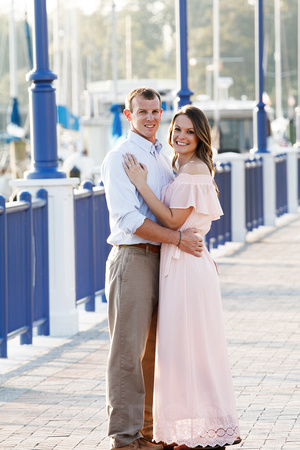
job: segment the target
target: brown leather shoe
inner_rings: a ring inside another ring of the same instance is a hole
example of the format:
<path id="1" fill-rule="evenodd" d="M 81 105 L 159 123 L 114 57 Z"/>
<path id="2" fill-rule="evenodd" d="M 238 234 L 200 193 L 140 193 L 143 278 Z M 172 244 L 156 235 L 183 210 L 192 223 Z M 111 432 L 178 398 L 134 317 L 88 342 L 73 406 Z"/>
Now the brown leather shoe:
<path id="1" fill-rule="evenodd" d="M 163 450 L 163 446 L 159 444 L 155 444 L 151 442 L 150 442 L 143 438 L 140 438 L 122 447 L 118 447 L 118 449 L 123 450 Z M 111 450 L 115 450 L 117 449 L 113 449 Z"/>
<path id="2" fill-rule="evenodd" d="M 163 445 L 152 442 L 149 441 L 144 438 L 140 438 L 139 440 L 142 445 L 141 448 L 144 448 L 150 450 L 163 450 Z"/>

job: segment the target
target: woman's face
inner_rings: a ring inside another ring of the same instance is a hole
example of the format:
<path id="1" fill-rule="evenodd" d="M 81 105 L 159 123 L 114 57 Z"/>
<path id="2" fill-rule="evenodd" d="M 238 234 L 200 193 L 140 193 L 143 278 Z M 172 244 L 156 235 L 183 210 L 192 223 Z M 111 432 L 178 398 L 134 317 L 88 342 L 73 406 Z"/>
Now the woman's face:
<path id="1" fill-rule="evenodd" d="M 176 117 L 172 130 L 172 145 L 175 151 L 179 155 L 192 157 L 196 150 L 198 143 L 198 138 L 195 133 L 192 121 L 190 120 L 188 116 L 184 114 L 180 114 L 180 115 Z"/>

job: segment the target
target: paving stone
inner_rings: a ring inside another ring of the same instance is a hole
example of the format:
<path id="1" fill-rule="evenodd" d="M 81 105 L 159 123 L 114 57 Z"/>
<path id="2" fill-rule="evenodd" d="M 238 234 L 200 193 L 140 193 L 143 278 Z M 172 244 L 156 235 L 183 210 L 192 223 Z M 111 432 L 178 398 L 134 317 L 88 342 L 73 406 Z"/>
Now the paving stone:
<path id="1" fill-rule="evenodd" d="M 300 450 L 300 231 L 300 214 L 280 219 L 277 227 L 262 228 L 248 235 L 247 243 L 240 245 L 229 245 L 212 253 L 219 267 L 227 341 L 243 442 L 233 447 L 233 450 Z M 106 436 L 107 426 L 105 399 L 105 376 L 109 342 L 106 315 L 106 305 L 97 303 L 97 313 L 90 313 L 80 310 L 81 330 L 78 334 L 64 339 L 37 337 L 33 346 L 24 346 L 23 354 L 15 343 L 15 361 L 9 350 L 9 358 L 0 365 L 0 450 L 10 449 L 27 450 L 69 450 L 110 449 L 109 440 Z"/>

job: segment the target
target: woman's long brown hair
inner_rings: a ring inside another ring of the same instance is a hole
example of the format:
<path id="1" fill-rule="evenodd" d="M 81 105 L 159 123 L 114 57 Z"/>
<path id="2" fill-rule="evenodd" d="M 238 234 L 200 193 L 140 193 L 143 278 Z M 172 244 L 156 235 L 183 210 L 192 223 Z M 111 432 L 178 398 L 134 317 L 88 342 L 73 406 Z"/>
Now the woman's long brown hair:
<path id="1" fill-rule="evenodd" d="M 191 121 L 193 125 L 194 131 L 198 140 L 198 144 L 196 150 L 196 156 L 201 160 L 207 165 L 211 175 L 214 179 L 215 170 L 213 160 L 213 153 L 211 145 L 211 130 L 207 118 L 203 112 L 198 108 L 192 105 L 186 105 L 177 111 L 173 118 L 169 129 L 168 140 L 169 145 L 173 147 L 172 143 L 172 139 L 173 129 L 175 122 L 176 118 L 180 115 L 186 115 Z M 172 166 L 176 171 L 176 162 L 178 158 L 178 154 L 174 151 L 174 156 L 172 162 Z M 214 181 L 214 183 L 218 193 L 218 189 Z"/>

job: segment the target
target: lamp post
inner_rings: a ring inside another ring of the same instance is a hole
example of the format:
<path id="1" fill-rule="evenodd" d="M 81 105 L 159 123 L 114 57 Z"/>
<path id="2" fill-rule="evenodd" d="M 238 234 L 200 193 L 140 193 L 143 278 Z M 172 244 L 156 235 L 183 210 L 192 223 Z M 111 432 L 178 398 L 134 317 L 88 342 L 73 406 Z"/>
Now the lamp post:
<path id="1" fill-rule="evenodd" d="M 263 102 L 264 80 L 263 61 L 263 0 L 256 0 L 255 7 L 255 24 L 256 34 L 255 38 L 256 54 L 256 95 L 258 102 L 256 108 L 256 116 L 257 138 L 257 145 L 255 149 L 255 153 L 268 153 L 267 146 L 266 132 L 267 118 L 265 109 L 265 105 Z"/>
<path id="2" fill-rule="evenodd" d="M 49 206 L 48 211 L 49 249 L 49 300 L 50 336 L 68 336 L 78 332 L 78 312 L 76 304 L 75 246 L 74 211 L 74 186 L 79 183 L 79 178 L 67 178 L 65 172 L 58 171 L 56 120 L 56 113 L 55 90 L 51 85 L 57 76 L 48 69 L 48 50 L 46 0 L 34 0 L 34 68 L 27 76 L 32 82 L 29 92 L 30 102 L 32 169 L 24 175 L 27 178 L 12 180 L 10 184 L 17 187 L 19 192 L 25 190 L 34 195 L 42 188 L 47 190 Z"/>
<path id="3" fill-rule="evenodd" d="M 65 178 L 66 174 L 58 169 L 57 145 L 55 89 L 51 83 L 57 78 L 55 74 L 49 70 L 48 46 L 46 0 L 34 0 L 34 25 L 33 29 L 34 55 L 34 69 L 27 74 L 27 80 L 33 81 L 29 90 L 29 98 L 31 121 L 31 149 L 32 169 L 24 174 L 27 179 L 36 179 Z"/>
<path id="4" fill-rule="evenodd" d="M 177 93 L 178 99 L 178 106 L 180 109 L 183 105 L 191 104 L 190 96 L 194 93 L 188 89 L 188 77 L 187 38 L 187 13 L 186 0 L 176 0 L 176 19 L 177 41 L 177 78 L 179 83 L 180 89 Z"/>

